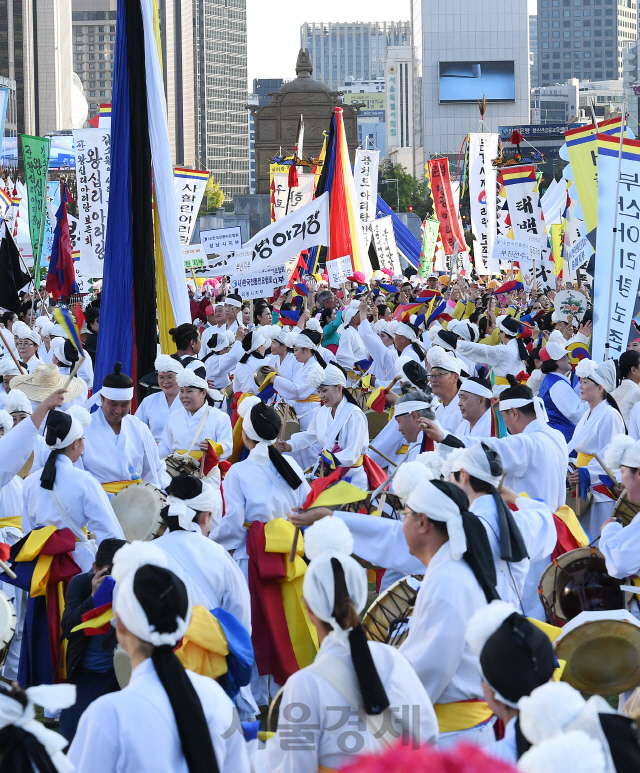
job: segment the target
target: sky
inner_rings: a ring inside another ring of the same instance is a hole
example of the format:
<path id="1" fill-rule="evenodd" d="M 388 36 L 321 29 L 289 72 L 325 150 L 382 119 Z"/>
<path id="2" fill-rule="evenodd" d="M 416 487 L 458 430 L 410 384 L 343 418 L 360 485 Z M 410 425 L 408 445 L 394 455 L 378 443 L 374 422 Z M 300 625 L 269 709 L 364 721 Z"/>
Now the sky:
<path id="1" fill-rule="evenodd" d="M 295 64 L 300 45 L 300 27 L 305 22 L 399 21 L 410 21 L 410 0 L 368 0 L 361 2 L 342 0 L 324 0 L 320 3 L 309 0 L 246 0 L 248 45 L 248 88 L 251 93 L 254 78 L 281 78 L 290 79 L 295 77 Z M 536 0 L 527 0 L 529 14 L 536 13 Z"/>

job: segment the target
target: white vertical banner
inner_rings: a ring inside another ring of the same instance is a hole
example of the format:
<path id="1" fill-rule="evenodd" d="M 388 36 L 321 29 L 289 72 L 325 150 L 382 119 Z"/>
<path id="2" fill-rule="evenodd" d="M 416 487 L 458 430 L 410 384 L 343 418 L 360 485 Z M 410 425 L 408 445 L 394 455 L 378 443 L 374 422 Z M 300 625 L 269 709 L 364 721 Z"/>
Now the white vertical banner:
<path id="1" fill-rule="evenodd" d="M 498 155 L 499 134 L 490 133 L 471 133 L 469 137 L 469 192 L 471 225 L 474 236 L 473 251 L 477 273 L 483 275 L 491 273 L 490 260 L 497 231 L 497 171 L 492 162 Z"/>
<path id="2" fill-rule="evenodd" d="M 365 241 L 368 247 L 371 237 L 370 224 L 376 219 L 377 190 L 379 166 L 379 151 L 358 148 L 355 155 L 354 176 L 358 210 L 358 219 L 363 231 Z"/>
<path id="3" fill-rule="evenodd" d="M 288 181 L 288 174 L 283 174 L 277 173 L 273 175 L 274 193 L 274 200 L 273 204 L 274 218 L 276 221 L 295 211 L 309 203 L 313 198 L 315 186 L 315 175 L 311 174 L 304 174 L 300 173 L 298 176 L 298 185 L 289 188 Z M 287 197 L 288 199 L 288 211 L 287 208 Z"/>
<path id="4" fill-rule="evenodd" d="M 198 170 L 176 167 L 174 171 L 174 186 L 179 209 L 178 220 L 179 235 L 181 244 L 185 246 L 190 244 L 207 183 L 210 175 L 207 170 Z"/>
<path id="5" fill-rule="evenodd" d="M 83 277 L 102 278 L 103 272 L 111 164 L 110 130 L 92 129 L 73 130 L 76 155 L 76 175 L 80 238 L 80 270 Z"/>
<path id="6" fill-rule="evenodd" d="M 371 229 L 380 269 L 391 269 L 394 276 L 398 276 L 402 274 L 400 259 L 395 237 L 392 218 L 391 215 L 373 220 L 371 223 Z"/>

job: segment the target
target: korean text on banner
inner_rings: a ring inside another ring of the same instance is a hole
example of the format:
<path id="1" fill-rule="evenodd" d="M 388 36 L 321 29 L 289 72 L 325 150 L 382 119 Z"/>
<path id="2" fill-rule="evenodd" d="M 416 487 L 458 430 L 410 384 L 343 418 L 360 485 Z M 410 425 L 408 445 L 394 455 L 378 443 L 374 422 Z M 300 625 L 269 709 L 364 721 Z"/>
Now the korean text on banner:
<path id="1" fill-rule="evenodd" d="M 453 194 L 449 172 L 449 163 L 447 158 L 431 159 L 427 165 L 431 189 L 436 211 L 436 216 L 440 223 L 440 231 L 445 255 L 452 255 L 456 240 L 461 246 L 466 243 L 461 229 Z"/>
<path id="2" fill-rule="evenodd" d="M 620 159 L 620 137 L 597 134 L 598 169 L 598 222 L 594 285 L 594 309 L 592 355 L 596 363 L 606 358 L 617 358 L 627 348 L 640 278 L 640 259 L 638 255 L 640 242 L 640 214 L 637 202 L 640 198 L 640 141 L 624 140 Z M 620 168 L 618 197 L 616 198 L 619 164 Z"/>
<path id="3" fill-rule="evenodd" d="M 423 236 L 421 253 L 420 257 L 419 276 L 423 278 L 429 275 L 433 270 L 436 247 L 440 225 L 439 220 L 428 218 L 423 222 Z"/>
<path id="4" fill-rule="evenodd" d="M 274 192 L 273 211 L 275 221 L 279 220 L 287 214 L 291 214 L 310 202 L 313 198 L 315 186 L 315 175 L 311 174 L 298 174 L 298 185 L 289 188 L 288 181 L 288 173 L 284 174 L 278 173 L 273 175 Z M 287 211 L 287 195 L 289 199 L 288 212 Z"/>
<path id="5" fill-rule="evenodd" d="M 232 292 L 236 292 L 245 300 L 249 300 L 259 298 L 267 298 L 274 295 L 276 288 L 285 286 L 288 282 L 288 276 L 285 265 L 281 265 L 250 274 L 231 275 L 230 282 Z"/>
<path id="6" fill-rule="evenodd" d="M 375 220 L 376 212 L 377 190 L 380 151 L 367 150 L 360 148 L 356 150 L 354 170 L 354 176 L 358 210 L 358 219 L 363 231 L 366 245 L 370 240 L 370 232 L 369 225 Z"/>
<path id="7" fill-rule="evenodd" d="M 346 256 L 331 260 L 326 262 L 326 267 L 329 280 L 329 284 L 331 287 L 340 288 L 352 273 L 352 264 L 350 256 Z"/>
<path id="8" fill-rule="evenodd" d="M 207 257 L 201 244 L 196 244 L 192 245 L 182 245 L 182 253 L 184 261 L 185 270 L 189 270 L 193 268 L 203 268 L 207 266 Z"/>
<path id="9" fill-rule="evenodd" d="M 300 209 L 263 229 L 243 246 L 253 250 L 252 263 L 252 272 L 266 268 L 283 265 L 298 255 L 301 251 L 319 245 L 328 246 L 330 238 L 329 221 L 329 194 L 325 193 Z"/>
<path id="10" fill-rule="evenodd" d="M 251 268 L 253 252 L 251 249 L 239 249 L 234 252 L 226 252 L 220 254 L 206 255 L 203 249 L 201 254 L 205 257 L 204 265 L 198 266 L 190 266 L 189 275 L 193 269 L 197 278 L 219 277 L 225 274 L 245 274 L 250 272 Z M 191 245 L 188 247 L 183 247 L 183 255 L 186 261 L 187 250 L 191 250 L 197 247 L 202 248 L 202 245 Z"/>
<path id="11" fill-rule="evenodd" d="M 174 170 L 174 182 L 177 202 L 179 207 L 178 222 L 180 241 L 182 245 L 189 245 L 191 240 L 210 173 L 205 170 L 196 170 L 177 167 Z"/>
<path id="12" fill-rule="evenodd" d="M 21 135 L 22 149 L 25 169 L 26 187 L 28 203 L 29 232 L 34 258 L 34 277 L 38 278 L 46 218 L 47 174 L 50 150 L 50 139 L 25 135 Z"/>
<path id="13" fill-rule="evenodd" d="M 507 168 L 503 171 L 502 176 L 505 188 L 513 234 L 513 238 L 520 241 L 534 242 L 539 243 L 542 238 L 546 238 L 546 233 L 534 165 L 523 165 L 523 166 Z"/>
<path id="14" fill-rule="evenodd" d="M 81 237 L 80 244 L 80 271 L 85 277 L 101 278 L 103 274 L 111 165 L 111 137 L 109 129 L 83 129 L 73 131 L 76 153 L 76 168 L 77 196 Z"/>
<path id="15" fill-rule="evenodd" d="M 568 250 L 568 262 L 570 274 L 573 274 L 581 267 L 587 263 L 593 251 L 593 250 L 587 237 L 581 237 Z"/>
<path id="16" fill-rule="evenodd" d="M 472 229 L 475 239 L 473 249 L 476 271 L 482 275 L 490 274 L 489 263 L 497 230 L 497 171 L 492 162 L 498 155 L 499 134 L 483 133 L 474 133 L 469 135 L 469 191 L 471 222 Z"/>
<path id="17" fill-rule="evenodd" d="M 225 228 L 204 230 L 200 232 L 200 240 L 208 261 L 208 268 L 215 273 L 210 276 L 221 276 L 225 271 L 225 262 L 228 256 L 242 247 L 242 235 L 240 226 L 234 226 Z"/>
<path id="18" fill-rule="evenodd" d="M 374 243 L 378 259 L 380 269 L 390 269 L 394 276 L 401 275 L 402 271 L 400 261 L 393 224 L 391 215 L 373 220 L 371 226 Z"/>

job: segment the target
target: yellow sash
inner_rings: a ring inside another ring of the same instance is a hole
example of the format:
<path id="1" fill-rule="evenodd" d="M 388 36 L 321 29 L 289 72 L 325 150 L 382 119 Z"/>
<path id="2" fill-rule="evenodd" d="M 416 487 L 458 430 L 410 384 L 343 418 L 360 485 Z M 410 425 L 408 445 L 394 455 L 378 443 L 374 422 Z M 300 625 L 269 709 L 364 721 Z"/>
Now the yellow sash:
<path id="1" fill-rule="evenodd" d="M 221 444 L 208 439 L 207 441 L 218 456 L 219 458 L 223 452 L 223 448 Z M 189 456 L 194 459 L 199 461 L 202 457 L 203 453 L 201 450 L 197 449 L 189 452 Z M 173 452 L 185 456 L 187 453 L 186 449 L 179 449 Z"/>
<path id="2" fill-rule="evenodd" d="M 509 381 L 505 377 L 501 377 L 496 375 L 494 375 L 495 385 L 498 386 L 509 386 Z"/>
<path id="3" fill-rule="evenodd" d="M 318 773 L 336 773 L 336 769 L 331 769 L 327 767 L 320 765 L 319 766 Z"/>
<path id="4" fill-rule="evenodd" d="M 460 731 L 473 728 L 489 720 L 494 715 L 486 702 L 482 701 L 466 701 L 464 702 L 456 702 L 444 704 L 435 704 L 434 708 L 438 721 L 440 733 Z"/>
<path id="5" fill-rule="evenodd" d="M 21 516 L 13 516 L 7 517 L 0 518 L 0 528 L 12 527 L 20 529 L 22 532 Z"/>
<path id="6" fill-rule="evenodd" d="M 295 528 L 292 523 L 282 518 L 275 518 L 264 525 L 265 541 L 265 552 L 283 553 L 283 562 L 286 575 L 279 583 L 287 625 L 298 666 L 304 668 L 313 662 L 319 647 L 317 630 L 310 620 L 302 601 L 303 578 L 306 571 L 306 565 L 302 557 L 304 551 L 302 535 L 298 538 L 297 553 L 293 564 L 289 559 Z"/>
<path id="7" fill-rule="evenodd" d="M 396 452 L 397 455 L 403 455 L 407 453 L 409 448 L 408 444 L 404 444 L 400 446 Z"/>
<path id="8" fill-rule="evenodd" d="M 576 463 L 577 468 L 586 467 L 589 463 L 595 456 L 586 454 L 581 452 L 578 452 Z"/>
<path id="9" fill-rule="evenodd" d="M 296 402 L 302 403 L 306 403 L 319 402 L 321 401 L 319 396 L 317 394 L 313 394 L 308 397 L 304 399 L 300 400 L 296 400 Z"/>
<path id="10" fill-rule="evenodd" d="M 362 466 L 364 457 L 365 456 L 361 455 L 356 462 L 352 465 L 353 468 Z"/>
<path id="11" fill-rule="evenodd" d="M 113 481 L 101 484 L 106 493 L 112 494 L 116 494 L 131 485 L 142 483 L 141 479 L 132 480 Z"/>
<path id="12" fill-rule="evenodd" d="M 217 679 L 228 671 L 226 658 L 229 653 L 227 640 L 219 621 L 203 606 L 195 606 L 192 610 L 191 621 L 180 646 L 176 651 L 177 656 L 185 668 L 213 679 Z"/>

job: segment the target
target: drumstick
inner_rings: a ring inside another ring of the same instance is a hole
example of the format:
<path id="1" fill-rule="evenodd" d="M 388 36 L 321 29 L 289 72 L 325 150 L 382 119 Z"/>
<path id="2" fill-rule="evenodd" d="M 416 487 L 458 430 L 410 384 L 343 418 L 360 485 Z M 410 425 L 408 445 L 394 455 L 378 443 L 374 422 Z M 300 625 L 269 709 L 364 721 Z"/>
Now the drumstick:
<path id="1" fill-rule="evenodd" d="M 401 381 L 401 376 L 396 376 L 389 384 L 385 389 L 385 394 L 388 394 L 395 385 L 397 382 Z"/>
<path id="2" fill-rule="evenodd" d="M 9 566 L 8 564 L 1 560 L 0 561 L 0 568 L 10 579 L 14 580 L 18 577 Z"/>
<path id="3" fill-rule="evenodd" d="M 5 338 L 2 332 L 2 330 L 0 327 L 0 337 L 5 347 L 8 351 L 14 362 L 19 370 L 21 375 L 25 374 L 26 372 L 14 355 L 13 350 L 9 347 Z"/>
<path id="4" fill-rule="evenodd" d="M 284 435 L 286 431 L 286 424 L 288 419 L 289 411 L 289 404 L 285 402 L 284 412 L 280 432 L 280 441 L 284 441 Z"/>
<path id="5" fill-rule="evenodd" d="M 297 546 L 300 532 L 300 528 L 296 526 L 292 544 L 289 557 L 289 562 L 292 563 L 295 561 L 297 550 Z"/>
<path id="6" fill-rule="evenodd" d="M 617 481 L 614 474 L 604 463 L 598 454 L 594 454 L 594 457 L 611 480 L 614 484 L 618 482 Z"/>
<path id="7" fill-rule="evenodd" d="M 381 457 L 390 464 L 396 467 L 398 466 L 396 462 L 393 461 L 388 457 L 377 449 L 371 444 L 369 444 L 369 449 L 380 456 Z"/>

